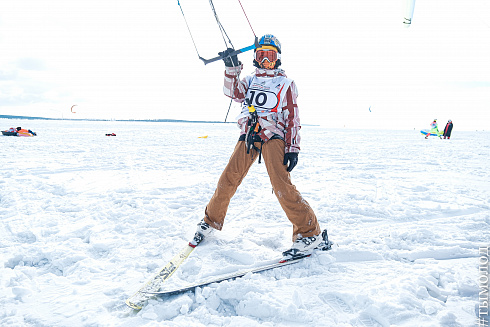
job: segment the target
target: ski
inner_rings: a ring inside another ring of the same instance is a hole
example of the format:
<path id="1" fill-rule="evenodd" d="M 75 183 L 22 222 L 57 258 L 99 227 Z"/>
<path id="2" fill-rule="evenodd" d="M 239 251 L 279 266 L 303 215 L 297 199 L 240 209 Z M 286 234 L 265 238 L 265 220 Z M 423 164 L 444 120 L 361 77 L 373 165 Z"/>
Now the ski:
<path id="1" fill-rule="evenodd" d="M 297 263 L 306 258 L 311 256 L 311 254 L 302 254 L 289 258 L 282 258 L 263 263 L 261 265 L 242 270 L 232 273 L 213 277 L 203 281 L 179 287 L 169 288 L 164 288 L 158 291 L 152 291 L 146 292 L 150 295 L 158 296 L 159 297 L 167 295 L 174 295 L 197 289 L 195 288 L 206 286 L 215 283 L 219 283 L 228 280 L 233 280 L 237 278 L 242 277 L 250 273 L 256 273 L 265 271 Z M 324 251 L 330 250 L 333 243 L 329 241 L 318 247 L 317 250 Z"/>
<path id="2" fill-rule="evenodd" d="M 193 251 L 196 245 L 189 243 L 176 255 L 172 258 L 168 264 L 164 267 L 142 287 L 125 301 L 126 305 L 135 310 L 140 310 L 151 296 L 151 291 L 158 291 L 161 287 L 162 283 L 169 279 L 171 276 L 177 269 Z"/>
<path id="3" fill-rule="evenodd" d="M 191 284 L 186 286 L 164 289 L 154 292 L 152 291 L 146 293 L 159 296 L 168 295 L 172 295 L 182 293 L 196 289 L 196 288 L 206 286 L 214 283 L 218 283 L 222 282 L 226 280 L 232 280 L 236 278 L 242 277 L 249 273 L 256 273 L 296 263 L 307 257 L 311 255 L 303 255 L 301 256 L 285 260 L 283 259 L 273 260 L 272 263 L 270 261 L 267 263 L 260 266 L 238 271 L 230 274 L 226 274 L 219 276 L 210 278 L 204 281 Z"/>
<path id="4" fill-rule="evenodd" d="M 203 239 L 197 232 L 193 240 L 186 245 L 181 251 L 170 260 L 171 261 L 137 291 L 125 301 L 126 305 L 135 310 L 141 310 L 150 298 L 158 296 L 182 293 L 203 286 L 241 277 L 249 273 L 256 273 L 296 263 L 312 255 L 310 254 L 301 254 L 293 256 L 285 257 L 267 262 L 261 265 L 233 273 L 219 276 L 211 278 L 205 281 L 196 283 L 182 287 L 178 287 L 170 289 L 166 289 L 162 288 L 162 284 L 169 279 L 172 275 L 187 258 L 195 248 Z M 326 230 L 322 234 L 323 240 L 315 250 L 326 251 L 331 249 L 333 243 L 328 240 L 328 236 Z"/>

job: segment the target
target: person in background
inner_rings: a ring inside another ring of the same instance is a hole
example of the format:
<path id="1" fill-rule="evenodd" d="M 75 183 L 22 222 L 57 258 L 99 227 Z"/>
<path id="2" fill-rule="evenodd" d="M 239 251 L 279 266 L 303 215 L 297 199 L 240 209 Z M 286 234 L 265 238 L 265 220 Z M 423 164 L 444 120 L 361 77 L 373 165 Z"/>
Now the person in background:
<path id="1" fill-rule="evenodd" d="M 15 133 L 12 135 L 16 136 L 17 134 L 17 129 L 12 127 L 8 129 L 7 132 L 11 133 Z"/>
<path id="2" fill-rule="evenodd" d="M 21 127 L 17 127 L 16 132 L 17 132 L 17 136 L 36 136 L 37 134 L 29 129 L 22 129 Z"/>
<path id="3" fill-rule="evenodd" d="M 453 126 L 452 120 L 448 120 L 448 121 L 444 130 L 444 135 L 443 133 L 444 139 L 450 139 L 451 134 Z"/>
<path id="4" fill-rule="evenodd" d="M 437 119 L 434 119 L 432 123 L 430 125 L 430 130 L 427 134 L 425 138 L 426 140 L 431 134 L 435 134 L 439 136 L 439 138 L 441 138 L 440 133 L 438 129 Z"/>

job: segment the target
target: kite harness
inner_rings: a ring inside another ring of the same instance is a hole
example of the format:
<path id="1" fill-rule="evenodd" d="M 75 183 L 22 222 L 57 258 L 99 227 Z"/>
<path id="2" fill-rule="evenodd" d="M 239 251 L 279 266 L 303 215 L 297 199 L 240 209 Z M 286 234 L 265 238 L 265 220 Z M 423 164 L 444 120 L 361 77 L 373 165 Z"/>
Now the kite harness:
<path id="1" fill-rule="evenodd" d="M 264 141 L 260 137 L 258 133 L 261 131 L 261 127 L 258 121 L 258 115 L 256 110 L 254 106 L 249 102 L 251 101 L 246 97 L 245 102 L 248 107 L 249 113 L 250 113 L 250 117 L 247 124 L 248 129 L 245 138 L 246 146 L 248 155 L 252 149 L 259 153 L 259 158 L 258 163 L 261 163 L 262 148 Z M 260 148 L 256 147 L 254 142 L 260 142 Z"/>

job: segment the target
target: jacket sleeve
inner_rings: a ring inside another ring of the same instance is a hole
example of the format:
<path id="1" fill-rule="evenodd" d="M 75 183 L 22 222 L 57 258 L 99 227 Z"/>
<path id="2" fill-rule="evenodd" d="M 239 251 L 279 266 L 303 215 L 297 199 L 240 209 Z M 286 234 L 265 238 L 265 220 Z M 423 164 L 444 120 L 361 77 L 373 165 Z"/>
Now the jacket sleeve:
<path id="1" fill-rule="evenodd" d="M 243 63 L 239 66 L 233 67 L 225 67 L 225 71 L 223 91 L 225 95 L 231 98 L 240 103 L 244 101 L 247 91 L 248 87 L 248 83 L 247 83 L 245 78 L 240 81 L 239 79 L 239 75 L 243 67 Z"/>
<path id="2" fill-rule="evenodd" d="M 301 130 L 300 120 L 297 102 L 298 91 L 295 82 L 293 81 L 287 91 L 284 99 L 282 112 L 285 124 L 285 133 L 284 137 L 285 143 L 285 153 L 294 152 L 299 153 L 300 149 L 300 140 L 301 140 L 299 131 Z"/>

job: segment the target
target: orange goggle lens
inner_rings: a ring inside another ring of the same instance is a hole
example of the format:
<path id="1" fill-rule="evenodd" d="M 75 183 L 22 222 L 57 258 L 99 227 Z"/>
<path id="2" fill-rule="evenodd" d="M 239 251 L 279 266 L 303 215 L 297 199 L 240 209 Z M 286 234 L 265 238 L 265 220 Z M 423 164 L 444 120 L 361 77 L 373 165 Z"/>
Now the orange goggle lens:
<path id="1" fill-rule="evenodd" d="M 255 53 L 255 60 L 260 63 L 261 63 L 266 59 L 271 62 L 275 62 L 277 59 L 277 51 L 273 50 L 257 50 Z"/>

